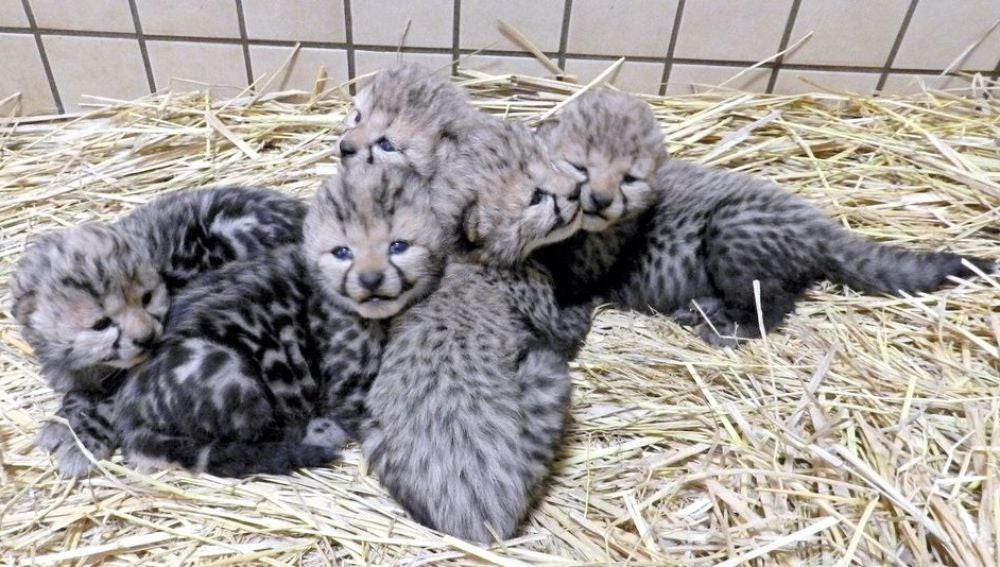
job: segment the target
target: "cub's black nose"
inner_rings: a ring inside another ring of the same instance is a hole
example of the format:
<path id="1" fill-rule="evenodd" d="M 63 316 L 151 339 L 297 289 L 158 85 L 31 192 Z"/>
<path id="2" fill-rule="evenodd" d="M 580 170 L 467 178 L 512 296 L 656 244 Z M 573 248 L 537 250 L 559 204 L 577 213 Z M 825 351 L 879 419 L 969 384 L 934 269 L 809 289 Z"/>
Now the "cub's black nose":
<path id="1" fill-rule="evenodd" d="M 346 158 L 351 156 L 357 153 L 357 148 L 348 142 L 343 140 L 339 144 L 340 153 L 342 158 Z"/>
<path id="2" fill-rule="evenodd" d="M 589 205 L 592 211 L 601 211 L 609 207 L 614 201 L 613 197 L 601 193 L 591 192 L 589 195 Z"/>
<path id="3" fill-rule="evenodd" d="M 382 272 L 364 272 L 358 275 L 360 284 L 366 289 L 370 291 L 376 291 L 384 279 Z"/>

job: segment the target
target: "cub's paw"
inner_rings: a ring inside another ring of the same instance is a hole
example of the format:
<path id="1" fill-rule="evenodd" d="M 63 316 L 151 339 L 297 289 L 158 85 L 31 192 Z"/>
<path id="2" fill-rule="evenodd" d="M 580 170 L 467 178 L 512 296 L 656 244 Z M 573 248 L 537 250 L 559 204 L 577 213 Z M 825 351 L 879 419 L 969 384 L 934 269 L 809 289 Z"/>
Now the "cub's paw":
<path id="1" fill-rule="evenodd" d="M 683 326 L 696 326 L 704 322 L 706 318 L 713 321 L 719 313 L 723 310 L 723 302 L 718 298 L 711 296 L 706 296 L 692 300 L 687 308 L 678 309 L 669 315 L 672 320 Z"/>
<path id="2" fill-rule="evenodd" d="M 327 418 L 314 418 L 307 424 L 305 436 L 302 442 L 305 445 L 311 445 L 338 449 L 344 445 L 348 439 L 348 435 L 346 431 L 337 424 L 334 420 Z"/>
<path id="3" fill-rule="evenodd" d="M 88 476 L 92 463 L 67 426 L 58 422 L 49 422 L 40 430 L 35 440 L 35 445 L 49 453 L 55 460 L 61 475 L 67 478 L 75 478 Z M 95 460 L 101 460 L 110 457 L 111 449 L 101 442 L 94 440 L 93 445 L 90 450 Z"/>
<path id="4" fill-rule="evenodd" d="M 707 323 L 701 323 L 696 329 L 699 337 L 705 342 L 711 345 L 722 348 L 735 348 L 739 346 L 739 341 L 740 337 L 736 335 L 737 329 L 731 324 L 718 325 L 713 327 Z"/>

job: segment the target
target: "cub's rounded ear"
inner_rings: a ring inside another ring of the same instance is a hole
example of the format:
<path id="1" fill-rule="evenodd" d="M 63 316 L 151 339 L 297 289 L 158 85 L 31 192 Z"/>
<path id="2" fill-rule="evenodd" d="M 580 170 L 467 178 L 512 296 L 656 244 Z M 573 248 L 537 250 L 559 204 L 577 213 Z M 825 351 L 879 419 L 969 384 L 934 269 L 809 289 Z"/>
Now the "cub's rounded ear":
<path id="1" fill-rule="evenodd" d="M 554 134 L 560 121 L 558 118 L 549 118 L 538 123 L 534 130 L 535 134 L 544 140 L 549 141 Z"/>

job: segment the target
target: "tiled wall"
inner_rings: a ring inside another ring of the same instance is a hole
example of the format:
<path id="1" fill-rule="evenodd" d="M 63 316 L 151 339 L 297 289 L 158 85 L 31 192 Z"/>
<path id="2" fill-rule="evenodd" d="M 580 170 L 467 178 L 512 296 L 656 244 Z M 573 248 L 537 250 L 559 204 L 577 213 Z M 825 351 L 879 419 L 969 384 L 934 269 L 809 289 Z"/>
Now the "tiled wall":
<path id="1" fill-rule="evenodd" d="M 583 80 L 596 76 L 620 55 L 628 58 L 614 80 L 619 87 L 647 93 L 682 94 L 721 84 L 750 91 L 791 93 L 827 89 L 861 93 L 917 91 L 923 85 L 953 89 L 970 84 L 962 73 L 977 73 L 994 82 L 1000 73 L 1000 0 L 0 0 L 0 114 L 34 114 L 77 110 L 84 94 L 125 100 L 163 89 L 188 90 L 208 86 L 221 95 L 235 95 L 253 81 L 280 68 L 298 42 L 302 46 L 290 68 L 270 81 L 268 88 L 311 88 L 321 65 L 332 81 L 343 81 L 395 62 L 400 43 L 403 58 L 446 68 L 457 58 L 465 66 L 489 71 L 547 75 L 545 68 L 497 30 L 497 17 L 508 21 L 565 70 Z M 788 54 L 733 78 L 743 69 L 798 44 L 810 32 L 811 36 Z"/>

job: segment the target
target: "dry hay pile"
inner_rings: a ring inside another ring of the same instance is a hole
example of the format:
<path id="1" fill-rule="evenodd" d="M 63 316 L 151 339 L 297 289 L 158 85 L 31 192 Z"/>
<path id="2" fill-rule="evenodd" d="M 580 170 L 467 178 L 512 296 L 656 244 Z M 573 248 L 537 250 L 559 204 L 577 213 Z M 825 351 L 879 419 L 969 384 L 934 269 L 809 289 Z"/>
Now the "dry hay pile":
<path id="1" fill-rule="evenodd" d="M 41 564 L 90 562 L 328 564 L 463 564 L 668 563 L 734 565 L 748 558 L 760 564 L 995 564 L 1000 556 L 1000 398 L 1000 282 L 995 276 L 964 282 L 941 292 L 913 297 L 864 296 L 827 283 L 810 293 L 784 328 L 737 351 L 712 349 L 663 317 L 603 310 L 574 370 L 575 390 L 571 423 L 549 492 L 516 539 L 486 549 L 443 536 L 408 521 L 365 469 L 354 447 L 341 464 L 288 476 L 237 481 L 173 472 L 145 476 L 108 461 L 92 480 L 61 480 L 46 455 L 32 448 L 32 437 L 56 406 L 11 318 L 0 318 L 0 561 Z M 850 229 L 877 240 L 996 257 L 1000 211 L 1000 103 L 936 94 L 917 99 L 765 96 L 730 94 L 651 99 L 672 155 L 769 177 L 820 206 Z M 0 278 L 5 280 L 28 237 L 51 228 L 117 215 L 166 191 L 208 184 L 259 182 L 306 195 L 333 166 L 332 143 L 349 102 L 340 94 L 320 100 L 286 94 L 221 102 L 196 95 L 162 96 L 116 106 L 78 119 L 30 121 L 0 129 Z M 462 79 L 483 109 L 510 117 L 536 118 L 569 98 L 575 87 L 551 81 L 466 74 Z"/>

